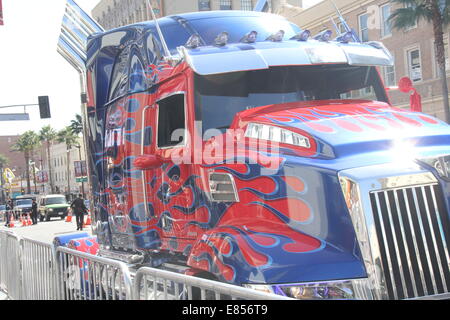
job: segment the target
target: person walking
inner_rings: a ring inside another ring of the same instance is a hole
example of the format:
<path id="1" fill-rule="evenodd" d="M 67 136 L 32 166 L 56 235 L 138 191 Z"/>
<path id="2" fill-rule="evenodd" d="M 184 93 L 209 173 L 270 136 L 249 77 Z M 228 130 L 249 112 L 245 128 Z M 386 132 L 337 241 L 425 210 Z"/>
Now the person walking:
<path id="1" fill-rule="evenodd" d="M 84 200 L 81 194 L 79 194 L 78 198 L 77 198 L 72 202 L 71 207 L 76 217 L 77 229 L 78 230 L 82 230 L 83 228 L 84 219 L 84 215 L 87 211 L 87 207 L 85 205 Z"/>
<path id="2" fill-rule="evenodd" d="M 8 227 L 9 227 L 10 219 L 12 213 L 11 211 L 12 209 L 11 204 L 11 200 L 9 200 L 6 204 L 6 214 L 5 212 L 6 216 L 6 221 L 5 226 Z"/>
<path id="3" fill-rule="evenodd" d="M 38 209 L 36 200 L 34 198 L 32 201 L 32 212 L 31 214 L 32 224 L 35 225 L 37 224 L 38 213 Z"/>

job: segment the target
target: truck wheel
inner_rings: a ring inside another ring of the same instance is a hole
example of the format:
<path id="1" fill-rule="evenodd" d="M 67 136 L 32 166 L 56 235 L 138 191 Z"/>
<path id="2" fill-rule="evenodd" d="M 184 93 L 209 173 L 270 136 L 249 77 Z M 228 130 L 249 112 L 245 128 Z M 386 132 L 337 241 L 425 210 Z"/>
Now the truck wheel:
<path id="1" fill-rule="evenodd" d="M 63 215 L 60 217 L 62 221 L 63 220 L 64 220 L 66 216 L 67 215 Z"/>

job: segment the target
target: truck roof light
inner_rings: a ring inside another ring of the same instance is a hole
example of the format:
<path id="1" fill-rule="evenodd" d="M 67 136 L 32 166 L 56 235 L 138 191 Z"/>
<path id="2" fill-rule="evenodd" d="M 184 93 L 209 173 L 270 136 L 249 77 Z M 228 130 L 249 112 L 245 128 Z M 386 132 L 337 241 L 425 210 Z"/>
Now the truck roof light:
<path id="1" fill-rule="evenodd" d="M 240 42 L 247 43 L 252 43 L 256 42 L 257 34 L 259 34 L 255 31 L 252 31 L 248 33 L 240 40 Z"/>
<path id="2" fill-rule="evenodd" d="M 350 30 L 349 32 L 347 32 L 343 34 L 336 38 L 336 42 L 337 41 L 344 43 L 349 43 L 353 38 L 353 34 Z"/>
<path id="3" fill-rule="evenodd" d="M 328 42 L 330 40 L 332 33 L 332 31 L 330 30 L 325 30 L 318 34 L 319 35 L 314 36 L 314 39 L 317 40 L 325 42 Z"/>
<path id="4" fill-rule="evenodd" d="M 293 37 L 292 36 L 291 40 L 303 41 L 307 41 L 311 34 L 312 33 L 308 30 L 306 29 L 301 32 L 297 34 Z"/>
<path id="5" fill-rule="evenodd" d="M 215 39 L 214 41 L 216 46 L 224 46 L 228 43 L 229 37 L 229 36 L 227 32 L 221 32 Z"/>
<path id="6" fill-rule="evenodd" d="M 279 31 L 269 36 L 266 40 L 266 41 L 269 40 L 275 42 L 281 42 L 283 39 L 285 33 L 284 30 L 279 30 Z"/>
<path id="7" fill-rule="evenodd" d="M 194 49 L 200 46 L 201 44 L 200 36 L 197 34 L 193 34 L 188 40 L 185 45 L 185 47 L 192 49 Z"/>

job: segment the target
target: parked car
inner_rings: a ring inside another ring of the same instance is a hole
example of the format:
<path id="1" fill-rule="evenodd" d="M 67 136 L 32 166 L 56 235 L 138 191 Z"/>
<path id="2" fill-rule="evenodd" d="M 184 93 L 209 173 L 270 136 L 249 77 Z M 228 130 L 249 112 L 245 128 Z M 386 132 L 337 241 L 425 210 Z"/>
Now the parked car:
<path id="1" fill-rule="evenodd" d="M 19 196 L 14 199 L 13 200 L 13 207 L 16 212 L 19 211 L 22 215 L 31 214 L 32 208 L 32 200 L 37 198 L 33 195 L 21 195 L 23 196 Z"/>
<path id="2" fill-rule="evenodd" d="M 41 222 L 45 220 L 48 221 L 53 217 L 59 217 L 63 219 L 67 216 L 68 210 L 70 206 L 66 199 L 65 195 L 59 195 L 47 195 L 40 198 L 39 203 L 38 212 L 39 210 L 39 218 Z"/>

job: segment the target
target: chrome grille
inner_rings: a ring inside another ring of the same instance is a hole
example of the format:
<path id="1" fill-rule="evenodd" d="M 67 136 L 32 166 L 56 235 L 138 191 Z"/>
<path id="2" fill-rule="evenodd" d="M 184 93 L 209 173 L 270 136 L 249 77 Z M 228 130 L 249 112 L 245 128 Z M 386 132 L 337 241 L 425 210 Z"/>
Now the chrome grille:
<path id="1" fill-rule="evenodd" d="M 448 248 L 450 247 L 450 227 L 448 213 L 445 208 L 442 192 L 437 184 L 429 184 L 416 186 L 370 192 L 370 198 L 380 253 L 381 263 L 385 277 L 389 299 L 404 299 L 450 292 L 450 261 Z"/>

